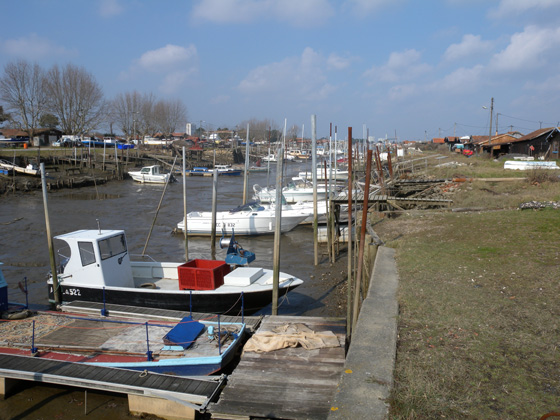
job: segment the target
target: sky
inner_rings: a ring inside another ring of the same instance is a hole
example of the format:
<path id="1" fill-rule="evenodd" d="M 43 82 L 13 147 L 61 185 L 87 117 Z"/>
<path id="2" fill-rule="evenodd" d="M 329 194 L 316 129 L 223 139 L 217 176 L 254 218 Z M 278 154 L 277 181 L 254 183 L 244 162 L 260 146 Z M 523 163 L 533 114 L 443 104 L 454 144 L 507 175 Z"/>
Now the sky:
<path id="1" fill-rule="evenodd" d="M 48 69 L 53 65 L 77 64 L 94 76 L 108 100 L 127 92 L 153 93 L 158 99 L 181 99 L 187 108 L 188 121 L 205 129 L 230 128 L 252 119 L 274 121 L 279 129 L 296 125 L 306 138 L 311 136 L 311 116 L 316 115 L 318 137 L 329 136 L 331 124 L 339 139 L 345 139 L 351 126 L 354 139 L 364 137 L 422 140 L 445 136 L 488 135 L 492 121 L 492 133 L 514 130 L 526 134 L 538 129 L 560 125 L 560 0 L 128 0 L 7 0 L 2 6 L 3 21 L 0 36 L 0 76 L 6 64 L 22 58 Z"/>

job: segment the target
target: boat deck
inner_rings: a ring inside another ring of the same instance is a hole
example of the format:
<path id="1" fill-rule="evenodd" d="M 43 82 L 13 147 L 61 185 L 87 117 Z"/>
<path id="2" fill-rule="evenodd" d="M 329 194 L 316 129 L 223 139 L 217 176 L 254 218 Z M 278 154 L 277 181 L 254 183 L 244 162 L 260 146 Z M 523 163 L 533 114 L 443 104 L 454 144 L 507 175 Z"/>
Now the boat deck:
<path id="1" fill-rule="evenodd" d="M 76 301 L 62 306 L 63 314 L 59 312 L 42 312 L 31 318 L 0 323 L 0 346 L 8 353 L 26 355 L 32 346 L 41 351 L 40 357 L 77 362 L 103 363 L 117 358 L 122 362 L 146 362 L 148 350 L 156 359 L 180 358 L 200 358 L 212 356 L 219 357 L 231 344 L 233 340 L 232 333 L 239 334 L 241 317 L 220 316 L 221 343 L 218 345 L 218 317 L 214 314 L 193 314 L 194 319 L 213 326 L 215 334 L 209 334 L 207 327 L 187 350 L 177 346 L 165 346 L 164 337 L 179 321 L 192 314 L 173 311 L 115 305 L 106 305 L 105 309 L 110 316 L 101 318 L 102 303 Z M 260 317 L 248 317 L 243 320 L 254 328 L 260 321 Z"/>
<path id="2" fill-rule="evenodd" d="M 212 417 L 228 420 L 236 420 L 256 418 L 301 419 L 326 419 L 330 411 L 337 387 L 345 362 L 345 345 L 346 321 L 342 318 L 321 318 L 296 316 L 266 316 L 258 331 L 272 331 L 286 324 L 303 324 L 315 332 L 332 331 L 337 337 L 340 345 L 335 347 L 307 350 L 302 347 L 286 348 L 265 353 L 244 352 L 238 365 L 228 380 L 228 384 L 223 391 L 219 401 L 209 407 Z"/>

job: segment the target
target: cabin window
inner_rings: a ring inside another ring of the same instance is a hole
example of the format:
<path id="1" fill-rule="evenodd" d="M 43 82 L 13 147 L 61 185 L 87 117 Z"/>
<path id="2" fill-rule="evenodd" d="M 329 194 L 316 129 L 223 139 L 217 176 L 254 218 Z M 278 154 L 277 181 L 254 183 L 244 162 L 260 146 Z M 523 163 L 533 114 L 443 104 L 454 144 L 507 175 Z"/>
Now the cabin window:
<path id="1" fill-rule="evenodd" d="M 99 247 L 102 261 L 113 256 L 123 253 L 127 251 L 125 236 L 122 234 L 99 241 Z"/>
<path id="2" fill-rule="evenodd" d="M 86 266 L 95 263 L 96 261 L 95 257 L 93 244 L 90 242 L 78 242 L 78 244 L 82 265 L 82 266 Z"/>

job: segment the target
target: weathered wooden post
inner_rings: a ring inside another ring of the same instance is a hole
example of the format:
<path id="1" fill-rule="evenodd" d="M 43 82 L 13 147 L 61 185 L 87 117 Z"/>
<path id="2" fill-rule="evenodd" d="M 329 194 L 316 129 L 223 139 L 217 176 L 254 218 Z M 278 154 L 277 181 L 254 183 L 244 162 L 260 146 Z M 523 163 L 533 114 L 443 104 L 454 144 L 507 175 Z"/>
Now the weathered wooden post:
<path id="1" fill-rule="evenodd" d="M 186 149 L 184 145 L 182 148 L 182 169 L 183 191 L 183 205 L 184 227 L 185 255 L 185 261 L 189 261 L 188 245 L 187 212 L 187 198 L 186 175 Z"/>
<path id="2" fill-rule="evenodd" d="M 51 236 L 50 220 L 48 211 L 47 192 L 46 178 L 45 167 L 44 163 L 40 163 L 43 199 L 45 218 L 50 261 L 51 270 L 53 282 L 53 293 L 55 304 L 58 306 L 61 302 L 61 297 L 59 288 L 57 272 L 54 252 L 52 234 Z"/>
<path id="3" fill-rule="evenodd" d="M 352 127 L 348 127 L 348 221 L 347 244 L 348 263 L 347 297 L 347 334 L 351 335 L 352 327 L 351 308 L 352 310 L 352 287 L 353 283 L 352 278 L 352 208 L 352 133 Z"/>
<path id="4" fill-rule="evenodd" d="M 312 173 L 313 193 L 313 210 L 314 216 L 313 220 L 314 254 L 314 265 L 317 266 L 319 262 L 318 253 L 318 214 L 317 191 L 317 175 L 316 170 Z M 311 115 L 311 127 L 312 149 L 312 167 L 316 169 L 316 115 Z"/>

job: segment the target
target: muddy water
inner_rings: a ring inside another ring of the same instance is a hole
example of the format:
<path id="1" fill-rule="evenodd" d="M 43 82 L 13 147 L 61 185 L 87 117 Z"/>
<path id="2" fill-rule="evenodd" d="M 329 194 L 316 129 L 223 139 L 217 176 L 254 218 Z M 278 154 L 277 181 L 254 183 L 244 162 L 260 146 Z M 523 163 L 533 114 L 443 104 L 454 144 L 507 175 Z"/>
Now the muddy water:
<path id="1" fill-rule="evenodd" d="M 170 233 L 183 215 L 183 187 L 181 178 L 179 182 L 169 185 L 162 201 L 163 185 L 141 185 L 132 181 L 114 182 L 95 188 L 53 191 L 48 193 L 48 207 L 52 236 L 80 229 L 97 229 L 99 223 L 102 229 L 125 229 L 131 254 L 141 254 L 146 244 L 152 223 L 155 223 L 145 252 L 157 260 L 184 261 L 184 236 Z M 27 278 L 30 304 L 40 308 L 47 305 L 46 275 L 50 271 L 43 200 L 41 191 L 22 195 L 0 197 L 0 262 L 7 282 L 10 301 L 24 302 L 25 298 L 17 284 Z M 89 415 L 84 415 L 85 393 L 81 391 L 35 386 L 0 403 L 0 419 L 83 418 L 128 418 L 125 397 L 90 392 Z M 313 267 L 313 240 L 311 227 L 298 227 L 281 238 L 281 270 L 303 279 L 305 283 L 289 295 L 279 308 L 279 314 L 319 316 L 340 316 L 341 309 L 326 304 L 332 285 L 323 281 L 326 263 L 324 255 L 320 268 Z M 211 209 L 212 191 L 212 177 L 187 177 L 187 211 L 207 211 Z M 243 177 L 220 177 L 218 188 L 218 210 L 226 210 L 241 204 L 243 195 Z M 252 266 L 272 268 L 273 252 L 273 234 L 251 238 L 239 237 L 238 240 L 243 247 L 256 253 L 256 259 Z M 210 238 L 189 238 L 189 258 L 210 258 Z M 249 189 L 252 196 L 252 185 L 257 183 L 263 186 L 267 184 L 267 173 L 250 174 Z M 287 168 L 287 175 L 292 176 L 302 169 L 303 165 L 291 164 Z M 226 250 L 218 247 L 216 259 L 224 259 Z M 273 172 L 268 179 L 271 184 L 275 183 L 275 176 Z M 161 199 L 161 206 L 156 219 L 156 212 Z M 271 313 L 268 306 L 261 313 Z"/>

